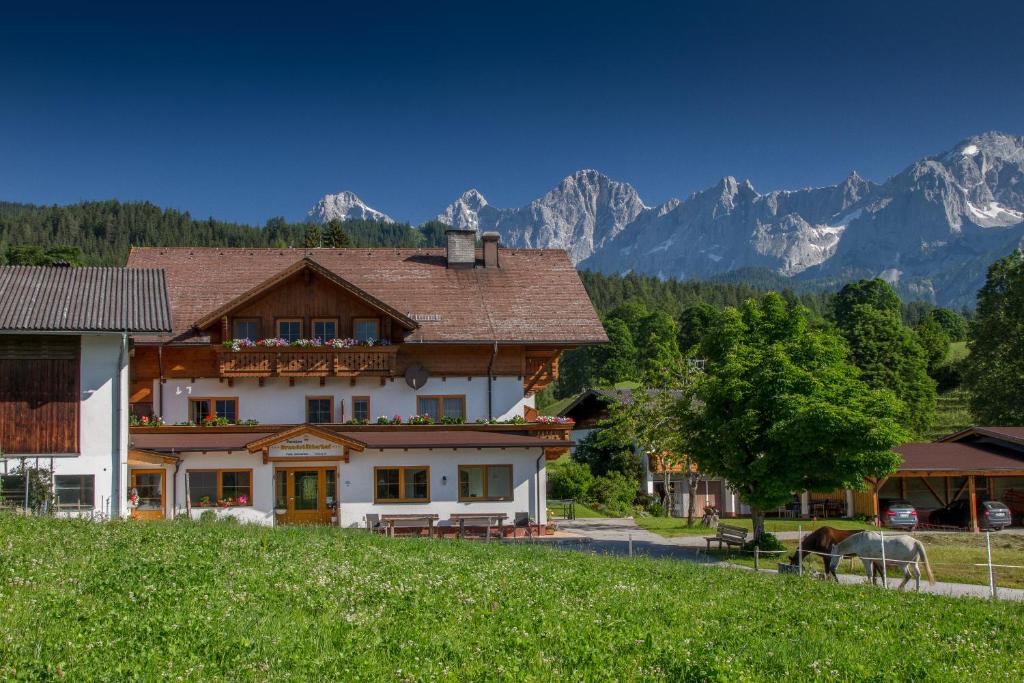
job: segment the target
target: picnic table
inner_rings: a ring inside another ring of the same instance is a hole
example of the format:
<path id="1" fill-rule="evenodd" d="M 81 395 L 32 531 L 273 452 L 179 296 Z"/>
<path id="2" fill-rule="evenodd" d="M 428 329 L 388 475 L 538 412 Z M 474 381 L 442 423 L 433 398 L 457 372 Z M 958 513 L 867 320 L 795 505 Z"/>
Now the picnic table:
<path id="1" fill-rule="evenodd" d="M 503 537 L 503 525 L 508 516 L 507 513 L 454 513 L 449 515 L 449 520 L 453 523 L 458 522 L 460 539 L 465 537 L 465 530 L 466 522 L 479 522 L 486 527 L 486 539 L 490 542 L 490 531 L 493 526 L 497 526 L 499 539 Z"/>
<path id="2" fill-rule="evenodd" d="M 411 514 L 384 514 L 380 516 L 381 523 L 385 526 L 387 535 L 391 537 L 395 537 L 395 527 L 397 522 L 403 522 L 402 526 L 426 526 L 428 529 L 428 537 L 433 538 L 434 532 L 434 522 L 438 520 L 438 514 L 418 513 Z M 415 522 L 421 522 L 424 524 L 418 525 L 412 524 Z"/>

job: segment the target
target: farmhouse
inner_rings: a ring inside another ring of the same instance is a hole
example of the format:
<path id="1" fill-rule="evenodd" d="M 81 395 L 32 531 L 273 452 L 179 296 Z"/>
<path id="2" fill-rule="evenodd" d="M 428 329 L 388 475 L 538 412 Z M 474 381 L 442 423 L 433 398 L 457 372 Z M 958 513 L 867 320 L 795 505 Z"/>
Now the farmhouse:
<path id="1" fill-rule="evenodd" d="M 163 517 L 184 512 L 197 516 L 208 510 L 258 523 L 315 523 L 359 526 L 394 514 L 444 523 L 454 515 L 505 515 L 507 521 L 545 523 L 545 461 L 560 456 L 570 444 L 570 425 L 561 420 L 530 421 L 535 393 L 557 378 L 560 353 L 577 345 L 606 342 L 603 328 L 568 257 L 563 251 L 500 249 L 496 234 L 485 234 L 478 249 L 473 231 L 449 230 L 446 249 L 240 249 L 136 248 L 129 253 L 129 268 L 165 270 L 172 319 L 169 333 L 135 335 L 131 361 L 129 479 L 138 499 L 133 516 Z"/>
<path id="2" fill-rule="evenodd" d="M 123 491 L 128 475 L 128 391 L 129 335 L 167 333 L 171 328 L 163 271 L 152 269 L 89 268 L 0 266 L 0 455 L 0 491 L 20 499 L 25 477 L 14 474 L 28 467 L 43 467 L 52 472 L 56 506 L 60 511 L 118 516 L 124 512 L 124 498 L 112 492 Z"/>

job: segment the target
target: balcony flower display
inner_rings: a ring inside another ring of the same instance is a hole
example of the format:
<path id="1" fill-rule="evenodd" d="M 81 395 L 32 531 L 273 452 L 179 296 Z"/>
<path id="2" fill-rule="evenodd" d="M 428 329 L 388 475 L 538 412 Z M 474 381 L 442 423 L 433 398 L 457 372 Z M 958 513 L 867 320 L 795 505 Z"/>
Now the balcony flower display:
<path id="1" fill-rule="evenodd" d="M 290 341 L 282 338 L 267 338 L 258 340 L 242 339 L 232 339 L 224 341 L 222 345 L 225 349 L 235 352 L 255 348 L 281 348 L 285 347 L 304 348 L 320 348 L 343 349 L 363 347 L 386 346 L 390 345 L 390 339 L 374 339 L 360 340 L 353 338 L 334 338 L 326 340 L 318 338 L 303 338 Z"/>
<path id="2" fill-rule="evenodd" d="M 129 416 L 129 426 L 154 427 L 164 426 L 165 422 L 162 417 L 156 416 L 152 417 L 145 415 L 140 416 L 133 415 Z"/>
<path id="3" fill-rule="evenodd" d="M 567 417 L 552 416 L 540 415 L 535 418 L 535 422 L 545 424 L 574 424 L 574 419 Z"/>
<path id="4" fill-rule="evenodd" d="M 434 423 L 433 419 L 428 415 L 413 415 L 408 419 L 408 424 L 413 425 L 429 425 Z"/>

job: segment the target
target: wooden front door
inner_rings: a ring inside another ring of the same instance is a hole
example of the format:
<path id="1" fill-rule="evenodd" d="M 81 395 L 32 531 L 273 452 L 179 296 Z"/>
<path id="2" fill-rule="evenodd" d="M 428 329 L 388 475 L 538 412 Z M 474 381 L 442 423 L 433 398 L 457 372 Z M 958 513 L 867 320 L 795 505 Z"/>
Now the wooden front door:
<path id="1" fill-rule="evenodd" d="M 131 471 L 131 488 L 135 490 L 139 499 L 137 507 L 131 510 L 131 517 L 138 519 L 164 519 L 165 483 L 165 472 L 161 469 L 152 469 L 142 470 L 136 469 Z"/>
<path id="2" fill-rule="evenodd" d="M 280 468 L 275 471 L 275 485 L 277 492 L 277 506 L 286 512 L 277 516 L 277 521 L 286 524 L 330 524 L 336 501 L 336 472 L 334 468 L 297 467 L 293 468 Z"/>

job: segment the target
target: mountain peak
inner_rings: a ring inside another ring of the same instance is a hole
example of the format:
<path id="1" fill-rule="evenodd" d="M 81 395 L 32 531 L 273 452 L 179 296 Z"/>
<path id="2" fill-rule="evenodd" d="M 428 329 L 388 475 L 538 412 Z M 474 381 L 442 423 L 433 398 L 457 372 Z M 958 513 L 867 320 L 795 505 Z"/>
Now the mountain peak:
<path id="1" fill-rule="evenodd" d="M 324 195 L 307 214 L 307 220 L 317 223 L 325 223 L 331 220 L 349 220 L 353 219 L 370 220 L 388 223 L 396 222 L 389 216 L 371 207 L 361 200 L 355 193 L 346 190 L 338 193 Z"/>

